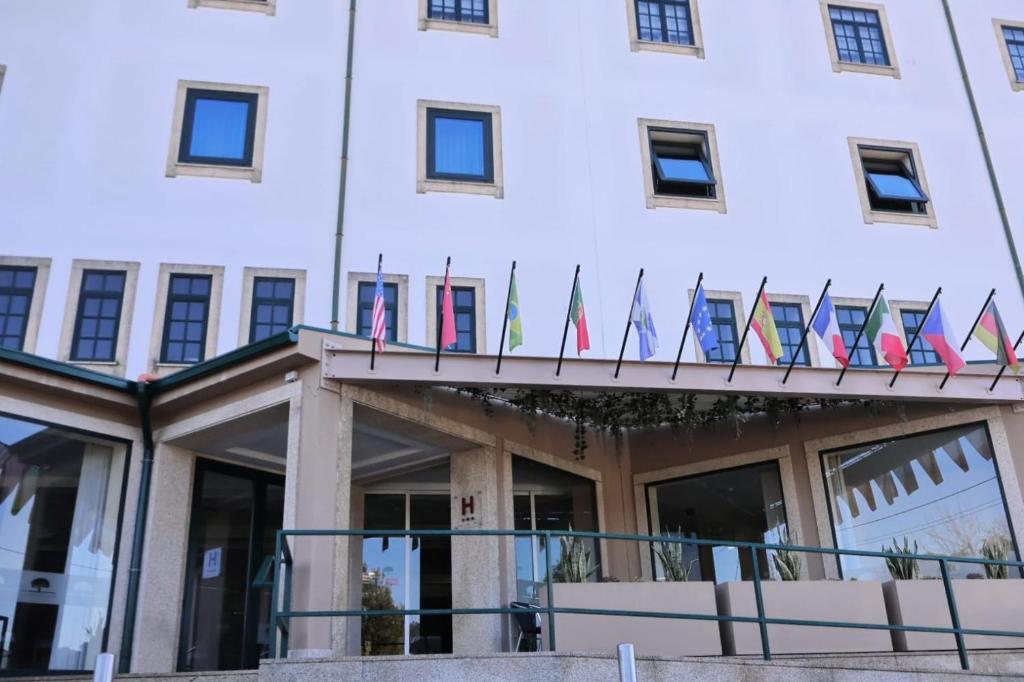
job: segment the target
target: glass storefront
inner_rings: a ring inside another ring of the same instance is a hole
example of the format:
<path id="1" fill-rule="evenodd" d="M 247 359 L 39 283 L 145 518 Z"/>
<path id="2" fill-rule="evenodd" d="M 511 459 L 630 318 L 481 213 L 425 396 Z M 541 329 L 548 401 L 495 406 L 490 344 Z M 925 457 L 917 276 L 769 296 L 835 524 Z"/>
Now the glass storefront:
<path id="1" fill-rule="evenodd" d="M 58 427 L 0 415 L 0 645 L 0 669 L 5 671 L 90 670 L 97 654 L 103 650 L 107 629 L 127 452 L 126 443 L 68 431 Z"/>
<path id="2" fill-rule="evenodd" d="M 902 551 L 907 548 L 914 553 L 981 557 L 983 548 L 1005 554 L 1006 559 L 1017 560 L 999 474 L 986 425 L 974 424 L 846 448 L 821 454 L 836 547 L 876 551 Z M 841 557 L 840 566 L 844 579 L 888 580 L 891 576 L 884 560 L 867 557 Z M 955 578 L 986 577 L 982 565 L 950 564 L 950 575 Z M 939 569 L 936 562 L 919 562 L 921 577 L 938 577 Z"/>
<path id="3" fill-rule="evenodd" d="M 789 540 L 778 462 L 771 461 L 733 469 L 717 471 L 649 485 L 647 491 L 652 534 L 702 539 L 784 544 Z M 661 543 L 650 550 L 655 576 L 658 580 L 703 580 L 719 582 L 753 579 L 753 563 L 750 552 L 727 546 L 698 546 Z M 763 550 L 758 557 L 761 577 L 769 579 L 776 568 Z"/>

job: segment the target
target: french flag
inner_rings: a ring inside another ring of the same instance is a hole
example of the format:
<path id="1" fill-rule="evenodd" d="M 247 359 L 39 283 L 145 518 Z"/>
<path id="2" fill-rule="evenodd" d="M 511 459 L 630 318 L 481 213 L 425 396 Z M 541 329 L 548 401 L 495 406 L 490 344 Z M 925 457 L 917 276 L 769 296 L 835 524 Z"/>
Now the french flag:
<path id="1" fill-rule="evenodd" d="M 837 317 L 834 305 L 830 295 L 826 293 L 812 324 L 813 329 L 829 348 L 834 358 L 845 368 L 849 366 L 849 359 L 841 333 L 839 329 Z"/>
<path id="2" fill-rule="evenodd" d="M 954 375 L 966 365 L 959 351 L 959 344 L 954 337 L 951 326 L 942 308 L 940 300 L 936 300 L 931 312 L 922 326 L 921 334 L 943 361 L 950 375 Z"/>

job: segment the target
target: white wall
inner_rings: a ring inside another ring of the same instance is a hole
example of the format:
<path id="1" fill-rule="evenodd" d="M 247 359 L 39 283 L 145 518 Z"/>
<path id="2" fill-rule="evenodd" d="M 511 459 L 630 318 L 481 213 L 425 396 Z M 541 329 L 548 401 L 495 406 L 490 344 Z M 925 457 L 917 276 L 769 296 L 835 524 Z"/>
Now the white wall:
<path id="1" fill-rule="evenodd" d="M 357 24 L 350 174 L 342 272 L 372 270 L 382 250 L 386 271 L 409 275 L 409 342 L 425 343 L 425 276 L 442 274 L 445 256 L 453 256 L 453 275 L 487 278 L 487 352 L 497 352 L 509 263 L 517 258 L 526 343 L 517 354 L 557 354 L 574 264 L 581 263 L 595 358 L 616 356 L 638 268 L 646 267 L 648 291 L 663 344 L 657 360 L 673 360 L 686 308 L 686 291 L 702 270 L 709 288 L 742 291 L 747 309 L 762 275 L 769 276 L 769 292 L 817 296 L 826 277 L 834 280 L 832 295 L 870 297 L 883 279 L 890 299 L 927 301 L 938 284 L 944 286 L 944 305 L 962 337 L 991 286 L 1000 289 L 999 304 L 1013 334 L 1024 321 L 1024 304 L 1014 276 L 939 0 L 889 0 L 885 3 L 902 78 L 832 72 L 819 4 L 811 0 L 702 0 L 700 6 L 707 59 L 629 50 L 625 0 L 499 0 L 499 37 L 417 29 L 417 0 L 361 0 Z M 72 257 L 143 261 L 128 375 L 145 370 L 159 262 L 217 263 L 227 267 L 219 351 L 235 346 L 243 265 L 309 269 L 306 322 L 329 324 L 347 6 L 342 0 L 278 0 L 277 16 L 186 7 L 187 0 L 71 2 L 0 0 L 0 63 L 9 66 L 0 102 L 0 253 L 55 258 L 38 351 L 55 357 Z M 164 177 L 175 85 L 179 78 L 270 86 L 264 182 Z M 506 197 L 416 193 L 416 99 L 501 105 Z M 716 124 L 728 213 L 645 207 L 637 124 L 638 117 Z M 960 31 L 1015 225 L 1024 225 L 1019 126 L 1022 93 L 1011 93 L 995 40 L 991 17 L 1024 19 L 1018 0 L 953 0 Z M 847 143 L 848 135 L 919 143 L 938 219 L 938 229 L 863 222 Z"/>

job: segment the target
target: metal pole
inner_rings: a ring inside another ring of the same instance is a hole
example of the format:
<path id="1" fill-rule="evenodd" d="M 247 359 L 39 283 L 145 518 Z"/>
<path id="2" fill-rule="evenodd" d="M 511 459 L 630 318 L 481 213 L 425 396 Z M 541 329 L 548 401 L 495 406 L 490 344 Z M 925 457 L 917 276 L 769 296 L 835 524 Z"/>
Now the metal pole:
<path id="1" fill-rule="evenodd" d="M 974 322 L 964 340 L 960 348 L 962 354 L 977 327 L 984 313 L 993 297 L 996 292 L 994 287 L 990 292 L 979 312 Z M 950 377 L 948 370 L 939 386 L 939 390 L 943 390 L 942 389 Z"/>
<path id="2" fill-rule="evenodd" d="M 113 653 L 99 653 L 96 658 L 94 669 L 93 682 L 112 682 L 114 673 L 114 668 L 115 658 Z"/>
<path id="3" fill-rule="evenodd" d="M 274 572 L 271 593 L 270 615 L 268 633 L 268 650 L 271 658 L 278 658 L 277 639 L 279 628 L 279 619 L 278 615 L 279 609 L 281 573 L 282 539 L 282 530 L 278 530 L 275 534 Z"/>
<path id="4" fill-rule="evenodd" d="M 951 621 L 952 628 L 956 631 L 954 635 L 961 666 L 963 670 L 970 670 L 969 661 L 967 655 L 963 633 L 960 631 L 961 625 L 952 584 L 949 575 L 947 562 L 944 558 L 939 560 L 941 577 L 944 585 Z"/>
<path id="5" fill-rule="evenodd" d="M 577 289 L 580 270 L 580 265 L 577 264 L 575 271 L 570 297 L 569 304 L 567 310 L 559 356 L 555 375 L 559 377 L 564 354 L 564 348 L 567 337 L 568 328 L 571 318 L 571 313 L 576 291 Z"/>
<path id="6" fill-rule="evenodd" d="M 338 196 L 338 205 L 334 248 L 332 304 L 330 327 L 332 331 L 337 331 L 339 324 L 339 303 L 340 281 L 346 200 L 348 165 L 349 133 L 351 114 L 353 63 L 357 0 L 350 0 L 348 23 L 345 83 L 343 106 L 342 139 Z"/>
<path id="7" fill-rule="evenodd" d="M 910 350 L 910 349 L 919 337 L 921 330 L 927 321 L 930 314 L 942 290 L 939 286 L 925 313 L 922 323 L 915 332 L 907 347 L 908 355 Z M 892 388 L 900 373 L 900 371 L 896 371 L 893 376 L 888 386 Z M 944 385 L 949 376 L 947 371 L 947 375 L 940 386 L 940 390 Z"/>
<path id="8" fill-rule="evenodd" d="M 511 268 L 507 294 L 506 301 L 505 313 L 502 330 L 496 367 L 496 374 L 500 374 L 501 365 L 503 356 L 503 351 L 507 328 L 510 308 L 510 300 L 516 265 L 516 261 L 514 260 Z"/>
<path id="9" fill-rule="evenodd" d="M 989 388 L 989 392 L 993 391 L 999 381 L 1006 370 L 1006 366 L 1004 364 L 1000 369 L 996 377 Z M 1015 357 L 1017 349 L 1024 339 L 1024 332 L 1022 332 L 1015 343 L 1013 349 Z"/>
<path id="10" fill-rule="evenodd" d="M 638 277 L 634 293 L 631 302 L 630 311 L 627 320 L 622 343 L 614 375 L 614 378 L 618 378 L 625 349 L 632 321 L 632 317 L 636 302 L 637 295 L 643 277 L 644 271 L 641 267 Z"/>
<path id="11" fill-rule="evenodd" d="M 764 660 L 771 660 L 771 655 L 769 637 L 767 627 L 760 574 L 759 561 L 756 547 L 751 547 L 753 582 L 754 593 L 762 648 L 762 652 Z"/>
<path id="12" fill-rule="evenodd" d="M 733 363 L 726 383 L 731 383 L 736 367 L 740 360 L 743 346 L 748 335 L 754 312 L 760 299 L 766 285 L 767 277 L 763 278 L 755 298 L 753 307 L 750 314 L 747 318 L 746 324 L 739 344 L 737 348 Z"/>
<path id="13" fill-rule="evenodd" d="M 551 544 L 551 536 L 550 532 L 545 532 L 546 561 L 547 565 L 546 576 L 546 590 L 549 637 L 549 652 L 556 652 L 555 625 L 555 615 L 553 611 L 554 606 L 553 601 L 553 552 Z"/>
<path id="14" fill-rule="evenodd" d="M 831 284 L 831 279 L 828 279 L 807 324 L 805 328 L 799 344 L 791 359 L 791 361 L 781 383 L 785 385 L 798 357 L 804 346 L 813 321 L 816 317 L 826 294 Z"/>
<path id="15" fill-rule="evenodd" d="M 671 379 L 675 381 L 680 362 L 690 325 L 697 292 L 702 284 L 703 274 L 701 271 L 694 289 L 694 296 L 691 298 L 689 308 L 684 323 L 684 328 Z"/>
<path id="16" fill-rule="evenodd" d="M 371 322 L 370 339 L 371 347 L 370 370 L 373 371 L 375 364 L 375 355 L 377 342 L 374 333 L 375 331 L 372 313 L 371 315 Z M 377 271 L 379 276 L 381 271 L 382 263 L 382 253 L 379 253 L 378 260 L 378 267 Z M 374 307 L 376 302 L 376 282 L 375 286 Z M 385 321 L 386 319 L 386 311 L 385 313 Z"/>
<path id="17" fill-rule="evenodd" d="M 621 682 L 636 682 L 637 678 L 635 656 L 634 645 L 630 643 L 620 643 L 617 648 L 618 654 L 619 678 Z"/>
<path id="18" fill-rule="evenodd" d="M 841 384 L 846 372 L 853 362 L 853 356 L 857 351 L 857 347 L 873 311 L 884 288 L 884 283 L 881 283 L 867 311 L 864 322 L 859 330 L 849 351 L 850 358 L 848 364 L 842 370 L 836 382 L 837 387 Z"/>
<path id="19" fill-rule="evenodd" d="M 443 323 L 443 292 L 442 294 L 442 312 L 437 317 L 436 353 L 435 358 L 435 373 L 439 371 L 439 365 L 441 350 L 441 343 Z M 449 276 L 451 257 L 447 257 L 445 275 L 445 281 L 447 281 Z"/>

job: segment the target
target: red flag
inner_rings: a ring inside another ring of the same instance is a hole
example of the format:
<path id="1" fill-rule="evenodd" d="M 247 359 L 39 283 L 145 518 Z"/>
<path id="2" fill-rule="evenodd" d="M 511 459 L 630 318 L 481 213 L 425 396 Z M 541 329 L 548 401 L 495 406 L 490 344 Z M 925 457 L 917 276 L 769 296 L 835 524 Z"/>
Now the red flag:
<path id="1" fill-rule="evenodd" d="M 446 268 L 442 299 L 441 324 L 441 330 L 440 345 L 442 349 L 447 349 L 457 343 L 457 339 L 451 283 L 450 272 L 450 266 Z"/>
<path id="2" fill-rule="evenodd" d="M 577 338 L 577 352 L 580 356 L 584 350 L 588 350 L 590 346 L 589 334 L 586 315 L 578 275 L 574 288 L 573 297 L 570 314 L 572 320 L 576 328 Z"/>

